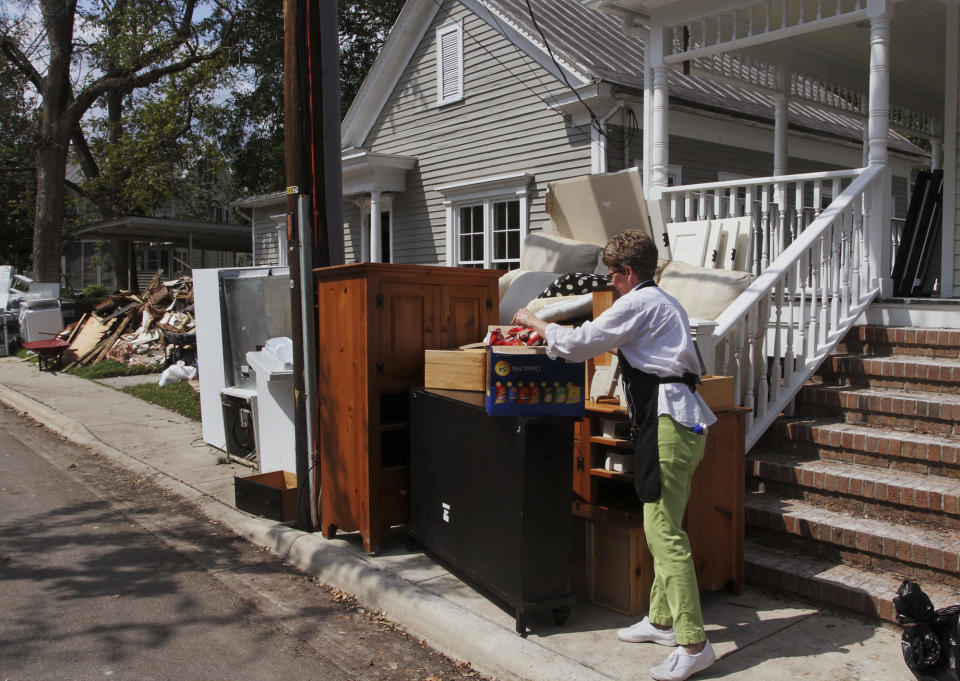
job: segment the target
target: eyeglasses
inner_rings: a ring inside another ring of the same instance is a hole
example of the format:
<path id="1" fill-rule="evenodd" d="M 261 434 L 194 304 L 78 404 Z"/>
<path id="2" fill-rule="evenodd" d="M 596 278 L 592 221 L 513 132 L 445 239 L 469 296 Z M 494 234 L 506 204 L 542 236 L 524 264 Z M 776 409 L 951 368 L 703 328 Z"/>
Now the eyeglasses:
<path id="1" fill-rule="evenodd" d="M 608 281 L 612 281 L 614 275 L 618 274 L 623 275 L 627 273 L 624 270 L 619 268 L 609 268 L 610 270 L 607 276 Z"/>

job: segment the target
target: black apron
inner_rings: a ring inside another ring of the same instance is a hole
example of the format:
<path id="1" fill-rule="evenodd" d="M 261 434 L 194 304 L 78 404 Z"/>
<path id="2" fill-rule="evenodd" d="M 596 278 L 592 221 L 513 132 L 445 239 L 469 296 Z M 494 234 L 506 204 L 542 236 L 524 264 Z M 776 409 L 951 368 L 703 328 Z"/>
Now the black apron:
<path id="1" fill-rule="evenodd" d="M 656 502 L 661 497 L 661 483 L 659 465 L 658 430 L 658 409 L 659 387 L 661 383 L 685 383 L 694 393 L 699 379 L 695 374 L 687 372 L 681 377 L 669 377 L 663 378 L 633 368 L 618 348 L 619 367 L 625 386 L 631 422 L 631 437 L 634 442 L 633 467 L 634 485 L 640 501 L 645 503 Z M 638 285 L 638 289 L 656 285 L 651 280 Z"/>

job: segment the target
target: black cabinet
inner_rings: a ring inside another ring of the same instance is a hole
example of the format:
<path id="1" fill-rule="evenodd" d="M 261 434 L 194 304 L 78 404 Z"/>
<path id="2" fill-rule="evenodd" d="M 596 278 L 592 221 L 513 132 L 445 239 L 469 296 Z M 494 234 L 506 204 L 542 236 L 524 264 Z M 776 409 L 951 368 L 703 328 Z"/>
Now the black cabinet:
<path id="1" fill-rule="evenodd" d="M 559 624 L 565 620 L 571 602 L 572 472 L 568 458 L 573 445 L 573 418 L 541 418 L 489 417 L 484 410 L 481 393 L 412 388 L 410 406 L 409 507 L 408 534 L 465 579 L 504 604 L 515 613 L 517 632 L 526 633 L 526 613 L 538 609 L 552 609 Z"/>

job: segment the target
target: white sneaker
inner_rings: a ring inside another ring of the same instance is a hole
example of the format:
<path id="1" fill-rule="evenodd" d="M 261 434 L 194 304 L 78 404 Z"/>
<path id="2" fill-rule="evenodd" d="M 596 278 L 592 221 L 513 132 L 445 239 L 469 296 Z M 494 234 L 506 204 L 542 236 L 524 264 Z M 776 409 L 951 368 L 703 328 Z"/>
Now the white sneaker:
<path id="1" fill-rule="evenodd" d="M 677 646 L 677 642 L 675 634 L 672 628 L 666 629 L 660 629 L 656 627 L 649 621 L 648 617 L 645 616 L 642 620 L 628 628 L 619 629 L 617 633 L 619 640 L 627 642 L 652 642 L 666 646 Z"/>
<path id="2" fill-rule="evenodd" d="M 716 660 L 716 654 L 707 640 L 701 653 L 689 654 L 681 646 L 671 653 L 663 663 L 650 670 L 651 677 L 657 681 L 683 681 L 694 674 L 710 667 Z"/>

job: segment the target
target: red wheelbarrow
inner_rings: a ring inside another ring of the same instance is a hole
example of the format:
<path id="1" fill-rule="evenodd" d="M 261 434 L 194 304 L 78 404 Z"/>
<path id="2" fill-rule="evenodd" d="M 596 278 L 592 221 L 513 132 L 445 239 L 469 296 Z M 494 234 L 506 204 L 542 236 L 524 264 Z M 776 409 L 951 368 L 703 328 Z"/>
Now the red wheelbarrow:
<path id="1" fill-rule="evenodd" d="M 62 366 L 62 355 L 65 349 L 69 347 L 69 343 L 59 338 L 54 339 L 24 342 L 23 347 L 36 353 L 38 357 L 38 365 L 40 370 L 51 369 L 60 369 Z"/>

